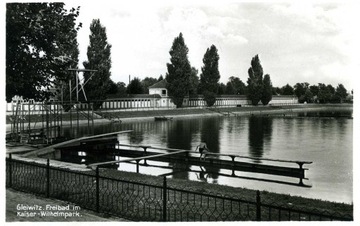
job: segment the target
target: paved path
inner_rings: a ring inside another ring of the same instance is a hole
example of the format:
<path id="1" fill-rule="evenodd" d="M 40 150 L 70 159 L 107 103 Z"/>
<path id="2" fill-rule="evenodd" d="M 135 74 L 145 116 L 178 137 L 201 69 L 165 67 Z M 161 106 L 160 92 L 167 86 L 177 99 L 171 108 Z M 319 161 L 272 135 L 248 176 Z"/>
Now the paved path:
<path id="1" fill-rule="evenodd" d="M 77 207 L 76 206 L 77 210 L 73 210 L 74 205 L 61 200 L 51 199 L 40 197 L 30 194 L 16 191 L 12 189 L 6 189 L 6 222 L 58 222 L 91 221 L 105 221 L 109 222 L 128 221 L 121 218 L 107 217 L 102 214 L 97 213 Z M 54 216 L 42 216 L 41 217 L 42 213 L 50 213 Z M 69 210 L 65 209 L 69 206 Z M 60 210 L 61 208 L 65 208 L 64 210 Z M 30 208 L 35 210 L 29 210 Z M 48 210 L 44 209 L 48 208 Z"/>

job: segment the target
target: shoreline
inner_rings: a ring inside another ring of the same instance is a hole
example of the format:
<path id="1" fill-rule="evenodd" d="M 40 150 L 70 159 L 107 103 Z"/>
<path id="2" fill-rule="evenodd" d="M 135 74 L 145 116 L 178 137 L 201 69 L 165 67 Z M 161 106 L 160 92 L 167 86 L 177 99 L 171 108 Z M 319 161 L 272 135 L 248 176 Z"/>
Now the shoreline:
<path id="1" fill-rule="evenodd" d="M 227 116 L 231 117 L 235 116 L 258 115 L 266 115 L 287 114 L 303 112 L 339 110 L 349 110 L 353 111 L 353 104 L 298 104 L 296 105 L 277 105 L 267 106 L 245 107 L 228 107 L 206 108 L 195 108 L 196 112 L 192 109 L 187 108 L 173 109 L 145 110 L 127 111 L 115 110 L 102 112 L 104 113 L 113 115 L 118 120 L 112 120 L 104 118 L 97 118 L 93 120 L 95 125 L 99 125 L 111 123 L 119 123 L 123 122 L 127 123 L 137 121 L 149 121 L 154 120 L 155 117 L 159 116 L 170 117 L 174 119 L 190 118 L 195 117 L 208 117 L 217 116 L 222 117 Z M 72 120 L 72 124 L 73 128 L 77 123 L 82 126 L 88 124 L 88 120 L 81 119 L 80 121 Z M 30 123 L 30 127 L 37 128 L 41 128 L 41 122 Z M 63 120 L 61 125 L 68 127 L 71 125 L 70 120 Z M 6 132 L 11 131 L 11 124 L 6 122 Z M 28 123 L 25 123 L 27 128 Z M 192 112 L 190 114 L 186 111 Z"/>

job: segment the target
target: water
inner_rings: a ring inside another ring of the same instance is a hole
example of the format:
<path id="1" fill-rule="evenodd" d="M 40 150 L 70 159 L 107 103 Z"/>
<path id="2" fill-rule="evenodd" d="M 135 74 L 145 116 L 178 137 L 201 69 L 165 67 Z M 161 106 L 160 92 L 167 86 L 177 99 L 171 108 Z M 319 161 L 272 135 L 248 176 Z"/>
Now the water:
<path id="1" fill-rule="evenodd" d="M 312 188 L 307 188 L 269 182 L 221 176 L 218 174 L 229 173 L 225 170 L 206 168 L 195 166 L 182 166 L 177 164 L 148 162 L 182 169 L 183 171 L 169 176 L 176 178 L 205 181 L 212 183 L 256 189 L 339 202 L 352 203 L 353 199 L 352 189 L 353 185 L 352 147 L 353 141 L 353 120 L 345 117 L 328 117 L 332 114 L 300 113 L 293 117 L 268 116 L 264 117 L 209 117 L 157 122 L 151 121 L 141 121 L 128 123 L 103 125 L 95 128 L 96 134 L 122 130 L 133 130 L 133 132 L 119 137 L 122 144 L 147 145 L 190 150 L 194 150 L 201 140 L 206 142 L 211 152 L 222 153 L 229 153 L 247 156 L 278 159 L 311 161 L 314 163 L 303 166 L 308 169 L 305 174 L 308 179 L 303 182 Z M 140 173 L 149 173 L 157 175 L 170 172 L 172 170 L 152 167 L 140 167 Z M 236 172 L 237 176 L 271 179 L 278 179 L 270 176 L 251 173 Z M 135 164 L 121 164 L 120 170 L 135 171 Z M 299 179 L 288 179 L 296 183 Z M 81 131 L 77 133 L 86 133 Z M 191 170 L 198 172 L 189 172 Z"/>

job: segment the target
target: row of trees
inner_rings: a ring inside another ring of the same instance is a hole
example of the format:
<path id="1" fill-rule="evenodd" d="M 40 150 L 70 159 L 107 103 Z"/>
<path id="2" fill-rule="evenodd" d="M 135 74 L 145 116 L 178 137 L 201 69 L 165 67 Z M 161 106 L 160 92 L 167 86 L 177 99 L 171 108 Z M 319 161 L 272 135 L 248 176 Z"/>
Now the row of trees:
<path id="1" fill-rule="evenodd" d="M 219 84 L 220 74 L 218 68 L 219 56 L 218 51 L 215 45 L 211 45 L 206 51 L 203 60 L 204 65 L 201 69 L 200 79 L 198 76 L 198 70 L 191 66 L 187 55 L 189 51 L 185 43 L 182 33 L 180 33 L 179 36 L 174 39 L 173 44 L 169 52 L 170 54 L 170 63 L 167 64 L 168 71 L 165 77 L 168 83 L 168 87 L 169 93 L 173 100 L 174 104 L 178 107 L 182 107 L 183 100 L 186 96 L 202 94 L 208 106 L 212 106 L 215 103 L 217 94 L 234 94 L 242 92 L 245 92 L 245 86 L 241 80 L 232 76 L 227 85 Z M 162 76 L 158 79 L 150 79 L 148 77 L 141 81 L 138 78 L 134 78 L 130 83 L 127 89 L 127 94 L 142 93 L 148 93 L 147 87 L 161 80 Z M 123 94 L 123 87 L 119 85 L 119 93 Z"/>
<path id="2" fill-rule="evenodd" d="M 311 85 L 306 82 L 304 83 L 296 83 L 293 88 L 287 84 L 284 88 L 279 90 L 279 93 L 285 95 L 295 95 L 298 97 L 300 104 L 305 102 L 310 103 L 335 103 L 350 102 L 352 101 L 345 87 L 340 83 L 335 89 L 331 84 L 326 85 L 320 82 L 318 85 Z"/>
<path id="3" fill-rule="evenodd" d="M 114 97 L 123 97 L 129 94 L 148 94 L 149 92 L 148 87 L 164 79 L 161 74 L 158 78 L 146 77 L 142 80 L 137 77 L 131 80 L 128 86 L 122 82 L 114 83 L 111 85 L 111 89 L 110 94 Z M 232 76 L 226 84 L 222 83 L 219 84 L 217 95 L 247 95 L 247 86 L 237 77 Z M 193 75 L 197 76 L 192 76 L 193 80 L 189 82 L 192 84 L 193 89 L 190 90 L 189 93 L 190 96 L 197 96 L 200 92 L 198 94 L 199 86 L 199 78 L 197 75 L 197 70 L 193 70 Z"/>
<path id="4" fill-rule="evenodd" d="M 168 71 L 166 75 L 166 78 L 169 84 L 168 86 L 169 94 L 172 98 L 174 103 L 177 107 L 181 107 L 185 96 L 192 94 L 202 94 L 208 106 L 211 106 L 215 103 L 217 94 L 246 94 L 255 106 L 261 101 L 266 106 L 272 98 L 272 86 L 269 74 L 266 74 L 263 78 L 263 70 L 258 55 L 253 58 L 251 62 L 251 66 L 248 71 L 249 75 L 248 84 L 245 88 L 245 84 L 239 79 L 232 76 L 226 86 L 219 83 L 220 77 L 219 68 L 219 56 L 218 51 L 215 45 L 211 45 L 206 51 L 203 58 L 203 65 L 201 69 L 200 80 L 197 76 L 197 70 L 191 66 L 187 56 L 188 52 L 182 33 L 180 33 L 179 36 L 174 39 L 173 44 L 170 50 L 170 63 L 167 64 Z"/>
<path id="5" fill-rule="evenodd" d="M 9 102 L 14 95 L 20 95 L 26 98 L 41 100 L 48 98 L 52 93 L 49 87 L 57 87 L 63 99 L 68 100 L 69 88 L 68 83 L 76 84 L 74 72 L 67 69 L 72 68 L 77 68 L 79 51 L 76 39 L 77 33 L 82 25 L 75 22 L 79 14 L 80 7 L 66 10 L 63 3 L 8 3 L 6 17 L 6 98 Z M 271 79 L 269 74 L 264 74 L 258 54 L 252 58 L 248 72 L 247 85 L 237 77 L 231 76 L 226 84 L 219 83 L 220 75 L 218 67 L 220 58 L 216 46 L 212 44 L 206 51 L 203 58 L 203 65 L 199 76 L 199 71 L 191 65 L 188 59 L 188 48 L 185 43 L 182 33 L 174 39 L 170 52 L 170 61 L 167 65 L 167 72 L 165 76 L 167 80 L 169 93 L 177 107 L 181 107 L 185 96 L 203 94 L 208 106 L 212 106 L 215 102 L 217 95 L 246 95 L 255 106 L 260 102 L 265 105 L 271 101 L 272 95 L 296 95 L 300 102 L 341 102 L 347 97 L 347 91 L 341 83 L 336 89 L 329 85 L 320 84 L 316 86 L 311 86 L 307 83 L 297 83 L 293 88 L 289 85 L 280 88 L 272 87 Z M 87 50 L 88 60 L 83 63 L 85 69 L 96 70 L 94 77 L 92 72 L 84 72 L 84 77 L 87 82 L 84 88 L 88 100 L 101 100 L 111 96 L 124 96 L 130 94 L 137 94 L 148 93 L 148 87 L 163 79 L 162 75 L 158 78 L 147 77 L 142 80 L 136 77 L 127 85 L 122 82 L 115 83 L 111 79 L 111 46 L 107 40 L 106 29 L 98 19 L 91 22 L 90 29 L 90 43 Z M 80 94 L 80 100 L 85 99 Z"/>

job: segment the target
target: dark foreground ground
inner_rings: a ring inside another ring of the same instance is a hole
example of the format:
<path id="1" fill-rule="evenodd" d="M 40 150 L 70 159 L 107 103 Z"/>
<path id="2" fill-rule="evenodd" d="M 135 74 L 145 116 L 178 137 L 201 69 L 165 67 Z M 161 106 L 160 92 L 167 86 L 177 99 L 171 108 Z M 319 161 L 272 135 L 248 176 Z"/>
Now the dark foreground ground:
<path id="1" fill-rule="evenodd" d="M 105 221 L 107 222 L 112 221 L 128 221 L 121 218 L 117 218 L 103 215 L 89 210 L 81 209 L 77 211 L 79 215 L 77 213 L 65 218 L 64 216 L 41 216 L 39 211 L 29 211 L 24 209 L 28 206 L 32 207 L 34 206 L 38 208 L 42 206 L 42 209 L 46 208 L 46 205 L 57 206 L 55 205 L 62 206 L 73 205 L 64 201 L 36 196 L 32 194 L 16 191 L 12 189 L 6 189 L 6 222 L 74 222 L 90 221 L 94 222 Z M 32 212 L 36 212 L 36 215 L 30 214 Z"/>

